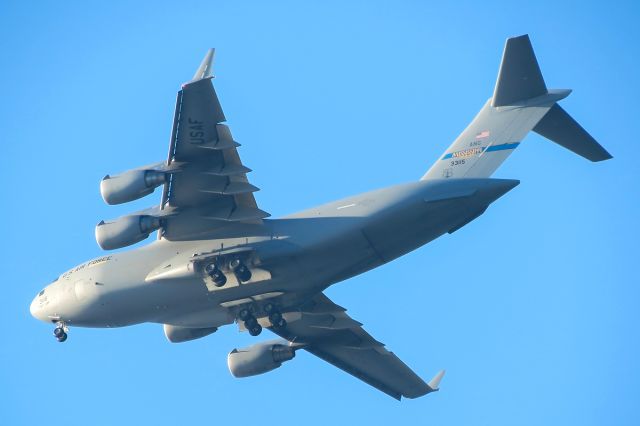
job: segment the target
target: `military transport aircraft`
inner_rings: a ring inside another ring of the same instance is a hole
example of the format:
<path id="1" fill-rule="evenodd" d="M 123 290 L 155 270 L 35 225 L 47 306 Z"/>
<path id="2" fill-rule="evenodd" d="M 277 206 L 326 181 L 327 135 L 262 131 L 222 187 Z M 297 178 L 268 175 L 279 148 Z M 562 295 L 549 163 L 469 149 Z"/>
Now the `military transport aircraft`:
<path id="1" fill-rule="evenodd" d="M 243 164 L 212 84 L 213 49 L 208 52 L 192 80 L 182 85 L 178 93 L 167 161 L 104 177 L 99 187 L 106 204 L 126 203 L 152 193 L 156 187 L 163 186 L 160 205 L 95 226 L 96 242 L 107 251 L 138 243 L 157 230 L 157 241 L 134 250 L 105 255 L 70 269 L 39 293 L 29 307 L 33 317 L 55 325 L 54 334 L 60 343 L 66 340 L 69 327 L 120 327 L 146 322 L 160 323 L 169 342 L 183 342 L 209 335 L 222 326 L 234 323 L 255 337 L 266 327 L 280 338 L 229 352 L 227 365 L 234 377 L 252 376 L 274 370 L 302 348 L 397 399 L 415 398 L 437 390 L 444 371 L 440 371 L 428 384 L 323 293 L 325 288 L 395 259 L 447 233 L 453 233 L 482 214 L 489 205 L 519 184 L 518 180 L 489 178 L 531 130 L 593 162 L 612 158 L 557 102 L 569 95 L 570 90 L 547 90 L 527 35 L 507 39 L 494 93 L 469 125 L 420 180 L 357 195 L 277 219 L 265 219 L 270 215 L 257 206 L 253 193 L 258 190 L 246 177 L 251 170 Z"/>

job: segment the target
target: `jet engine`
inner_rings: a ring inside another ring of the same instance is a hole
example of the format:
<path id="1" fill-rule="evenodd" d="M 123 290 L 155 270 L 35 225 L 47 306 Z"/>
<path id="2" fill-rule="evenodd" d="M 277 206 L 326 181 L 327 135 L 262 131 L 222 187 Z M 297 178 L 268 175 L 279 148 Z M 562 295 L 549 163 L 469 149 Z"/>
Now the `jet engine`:
<path id="1" fill-rule="evenodd" d="M 156 216 L 144 215 L 128 215 L 109 222 L 102 221 L 98 223 L 95 229 L 95 233 L 96 239 L 100 247 L 105 250 L 111 250 L 125 247 L 143 240 L 147 238 L 150 233 L 158 229 L 162 226 L 162 219 Z"/>
<path id="2" fill-rule="evenodd" d="M 167 176 L 165 172 L 154 170 L 131 170 L 115 176 L 105 175 L 100 184 L 100 191 L 103 198 L 106 203 L 111 205 L 124 203 L 138 199 L 151 193 L 160 185 L 166 182 Z"/>
<path id="3" fill-rule="evenodd" d="M 165 324 L 163 326 L 165 335 L 168 340 L 173 343 L 179 343 L 196 339 L 204 337 L 217 331 L 217 327 L 205 328 L 190 328 Z"/>
<path id="4" fill-rule="evenodd" d="M 237 378 L 252 376 L 262 374 L 280 367 L 283 362 L 290 360 L 295 357 L 295 349 L 287 344 L 288 342 L 281 340 L 276 341 L 264 342 L 242 349 L 235 349 L 228 354 L 228 366 L 232 375 Z"/>

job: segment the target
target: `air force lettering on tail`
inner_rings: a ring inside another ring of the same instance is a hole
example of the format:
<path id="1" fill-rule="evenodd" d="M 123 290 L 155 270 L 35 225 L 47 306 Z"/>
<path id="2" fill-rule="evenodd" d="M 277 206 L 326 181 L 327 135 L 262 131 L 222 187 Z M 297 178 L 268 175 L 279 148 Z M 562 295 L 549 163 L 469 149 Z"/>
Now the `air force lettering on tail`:
<path id="1" fill-rule="evenodd" d="M 531 130 L 593 162 L 612 158 L 557 102 L 569 95 L 569 90 L 547 90 L 527 35 L 507 40 L 493 96 L 486 103 L 476 117 L 420 180 L 365 193 L 276 219 L 258 207 L 253 193 L 258 190 L 246 177 L 251 170 L 242 163 L 212 83 L 213 50 L 209 51 L 193 79 L 178 92 L 167 161 L 103 178 L 100 187 L 103 198 L 109 204 L 125 203 L 150 194 L 159 186 L 163 187 L 160 205 L 113 220 L 99 222 L 95 230 L 98 243 L 105 250 L 119 249 L 146 239 L 154 231 L 158 240 L 140 248 L 99 257 L 63 274 L 37 295 L 30 306 L 33 317 L 55 325 L 54 334 L 60 343 L 66 340 L 69 327 L 120 327 L 146 322 L 161 323 L 170 342 L 182 342 L 207 336 L 222 326 L 235 323 L 255 337 L 266 327 L 280 338 L 229 352 L 227 365 L 234 376 L 243 377 L 269 372 L 294 357 L 297 350 L 305 350 L 395 398 L 416 398 L 437 390 L 444 371 L 427 383 L 322 292 L 329 286 L 382 265 L 474 220 L 492 203 L 519 184 L 518 180 L 489 178 Z"/>

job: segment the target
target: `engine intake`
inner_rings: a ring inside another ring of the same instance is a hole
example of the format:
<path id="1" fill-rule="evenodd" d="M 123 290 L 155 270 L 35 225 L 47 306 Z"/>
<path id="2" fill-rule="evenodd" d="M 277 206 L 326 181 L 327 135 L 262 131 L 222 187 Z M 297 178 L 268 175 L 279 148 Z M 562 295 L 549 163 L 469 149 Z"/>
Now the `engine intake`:
<path id="1" fill-rule="evenodd" d="M 109 222 L 102 221 L 98 223 L 95 229 L 96 240 L 100 247 L 105 250 L 111 250 L 125 247 L 143 240 L 147 238 L 150 233 L 158 229 L 162 226 L 162 221 L 160 217 L 145 215 L 132 215 L 119 218 Z"/>
<path id="2" fill-rule="evenodd" d="M 279 341 L 275 342 L 271 341 L 257 344 L 243 349 L 235 349 L 228 354 L 228 366 L 232 375 L 237 378 L 253 376 L 265 373 L 280 367 L 283 362 L 290 360 L 295 357 L 295 352 L 294 348 Z"/>
<path id="3" fill-rule="evenodd" d="M 100 184 L 100 190 L 102 197 L 106 203 L 111 205 L 124 203 L 138 199 L 151 193 L 160 185 L 166 182 L 167 173 L 155 170 L 131 170 L 115 176 L 105 175 Z"/>

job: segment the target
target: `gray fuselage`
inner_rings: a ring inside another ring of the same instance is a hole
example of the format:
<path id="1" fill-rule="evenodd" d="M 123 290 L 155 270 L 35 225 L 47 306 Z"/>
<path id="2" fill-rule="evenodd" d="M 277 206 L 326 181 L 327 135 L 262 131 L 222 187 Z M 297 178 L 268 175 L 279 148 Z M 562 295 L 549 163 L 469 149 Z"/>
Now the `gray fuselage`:
<path id="1" fill-rule="evenodd" d="M 180 242 L 161 239 L 146 246 L 124 252 L 109 254 L 82 264 L 63 274 L 36 296 L 31 305 L 31 312 L 36 318 L 49 322 L 63 321 L 69 325 L 91 327 L 119 327 L 145 322 L 153 322 L 193 328 L 217 327 L 232 323 L 235 318 L 235 307 L 243 300 L 259 301 L 261 296 L 274 298 L 284 311 L 295 308 L 328 286 L 376 267 L 419 247 L 447 232 L 452 232 L 480 215 L 488 205 L 518 184 L 516 180 L 484 179 L 457 179 L 453 180 L 428 180 L 399 185 L 354 196 L 278 219 L 263 220 L 252 224 L 232 224 L 217 230 L 205 240 Z M 201 275 L 167 275 L 169 279 L 154 279 L 158 272 L 169 271 L 187 264 L 196 255 L 224 250 L 244 248 L 253 250 L 261 268 L 269 271 L 269 279 L 215 288 L 208 286 Z"/>

